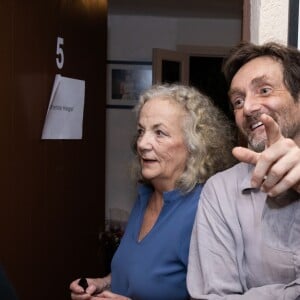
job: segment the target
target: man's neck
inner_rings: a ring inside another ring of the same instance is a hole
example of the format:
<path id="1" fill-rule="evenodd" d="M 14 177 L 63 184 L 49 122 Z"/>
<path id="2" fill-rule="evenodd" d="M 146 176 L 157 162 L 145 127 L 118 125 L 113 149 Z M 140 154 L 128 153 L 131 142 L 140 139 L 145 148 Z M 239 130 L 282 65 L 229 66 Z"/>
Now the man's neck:
<path id="1" fill-rule="evenodd" d="M 299 148 L 300 146 L 300 133 L 293 139 L 298 146 Z"/>

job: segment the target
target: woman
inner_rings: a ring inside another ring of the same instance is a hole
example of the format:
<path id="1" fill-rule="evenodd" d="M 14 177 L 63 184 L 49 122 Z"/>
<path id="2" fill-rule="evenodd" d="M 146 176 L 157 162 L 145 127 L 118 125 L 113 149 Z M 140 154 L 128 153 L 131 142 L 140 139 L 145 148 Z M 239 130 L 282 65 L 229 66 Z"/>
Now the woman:
<path id="1" fill-rule="evenodd" d="M 179 85 L 155 85 L 141 95 L 140 100 L 136 107 L 137 117 L 137 133 L 134 144 L 137 161 L 135 172 L 140 183 L 137 198 L 127 225 L 125 233 L 112 261 L 111 267 L 112 273 L 105 278 L 87 279 L 89 285 L 85 291 L 78 284 L 78 279 L 72 282 L 70 286 L 72 300 L 78 300 L 88 299 L 93 300 L 105 299 L 180 300 L 189 299 L 186 287 L 186 279 L 188 252 L 191 232 L 201 190 L 204 183 L 211 175 L 232 165 L 233 159 L 231 152 L 234 140 L 234 135 L 227 120 L 208 98 L 200 93 L 195 88 Z M 102 291 L 111 286 L 111 291 Z"/>

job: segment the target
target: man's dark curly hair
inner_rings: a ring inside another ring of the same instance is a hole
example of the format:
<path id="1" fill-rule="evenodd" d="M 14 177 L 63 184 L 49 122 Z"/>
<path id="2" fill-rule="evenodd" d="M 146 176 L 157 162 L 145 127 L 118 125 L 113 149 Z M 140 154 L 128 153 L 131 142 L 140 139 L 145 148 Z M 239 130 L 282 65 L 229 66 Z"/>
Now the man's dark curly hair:
<path id="1" fill-rule="evenodd" d="M 278 43 L 272 42 L 266 43 L 262 45 L 256 45 L 252 43 L 246 42 L 242 42 L 233 48 L 229 54 L 228 58 L 224 61 L 222 70 L 229 86 L 233 78 L 240 68 L 248 62 L 253 59 L 264 56 L 267 56 L 281 63 L 283 70 L 283 81 L 286 87 L 289 91 L 294 99 L 297 103 L 300 95 L 300 52 L 295 48 L 291 47 L 287 47 Z"/>

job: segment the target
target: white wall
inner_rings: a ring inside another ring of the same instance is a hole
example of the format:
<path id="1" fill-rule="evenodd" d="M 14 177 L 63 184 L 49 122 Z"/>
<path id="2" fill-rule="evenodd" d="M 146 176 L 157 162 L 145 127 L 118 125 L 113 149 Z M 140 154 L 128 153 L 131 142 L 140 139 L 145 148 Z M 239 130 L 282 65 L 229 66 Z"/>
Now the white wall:
<path id="1" fill-rule="evenodd" d="M 266 42 L 273 41 L 281 43 L 287 45 L 288 37 L 288 29 L 289 7 L 289 0 L 251 0 L 250 3 L 251 10 L 250 27 L 250 41 L 256 44 L 261 44 Z"/>
<path id="2" fill-rule="evenodd" d="M 109 15 L 108 20 L 108 60 L 129 61 L 152 61 L 152 48 L 163 48 L 172 50 L 176 50 L 176 45 L 230 47 L 239 42 L 241 35 L 241 20 L 223 19 L 185 19 L 156 17 Z M 130 148 L 132 137 L 135 132 L 135 117 L 131 110 L 125 109 L 117 109 L 107 108 L 106 170 L 106 217 L 110 217 L 109 212 L 111 208 L 121 208 L 129 213 L 135 198 L 135 185 L 130 179 L 128 168 L 132 156 Z"/>
<path id="3" fill-rule="evenodd" d="M 109 15 L 108 19 L 108 60 L 152 61 L 152 48 L 164 48 L 174 50 L 176 49 L 176 45 L 229 46 L 235 45 L 240 39 L 241 33 L 241 20 L 225 19 L 220 19 L 168 18 L 158 17 Z"/>
<path id="4" fill-rule="evenodd" d="M 135 198 L 135 182 L 130 178 L 129 173 L 130 163 L 132 159 L 131 144 L 132 137 L 136 130 L 134 121 L 135 115 L 133 111 L 128 109 L 106 109 L 107 126 L 106 149 L 106 218 L 110 218 L 109 210 L 112 208 L 119 208 L 129 213 L 131 207 Z"/>

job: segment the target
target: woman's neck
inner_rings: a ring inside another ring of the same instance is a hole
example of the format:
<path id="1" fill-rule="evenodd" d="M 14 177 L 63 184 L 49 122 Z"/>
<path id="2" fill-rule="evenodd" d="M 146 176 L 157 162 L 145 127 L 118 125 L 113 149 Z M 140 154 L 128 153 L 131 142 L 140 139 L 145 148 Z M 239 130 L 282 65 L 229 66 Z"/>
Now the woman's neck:
<path id="1" fill-rule="evenodd" d="M 160 192 L 156 190 L 155 189 L 149 200 L 148 205 L 148 209 L 156 212 L 160 212 L 163 205 L 163 193 Z"/>

